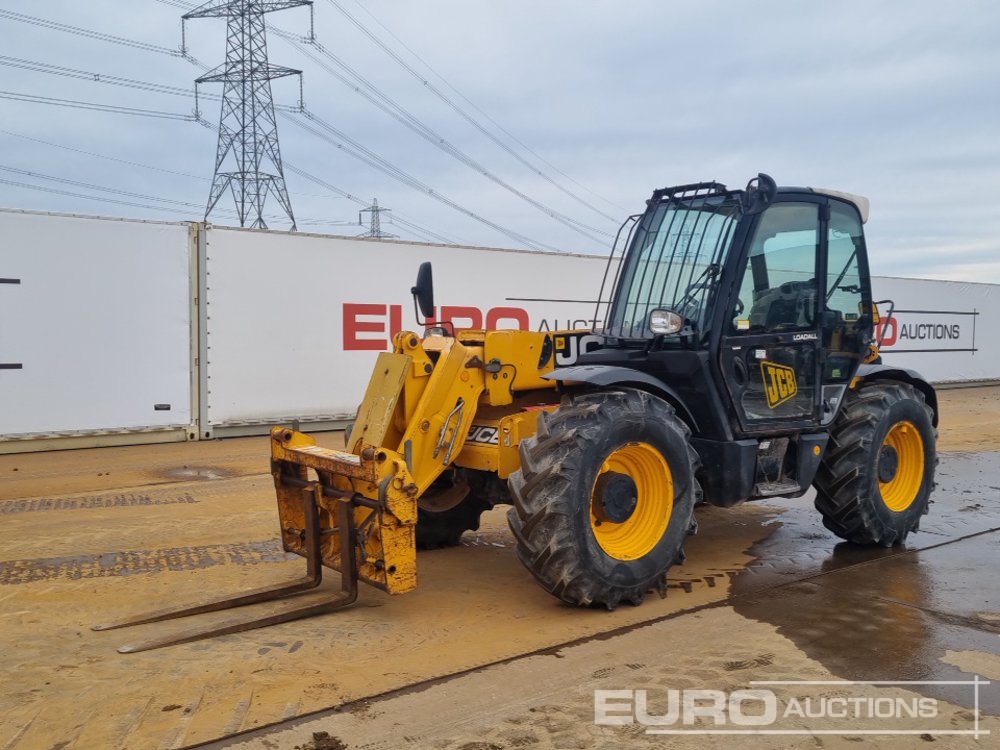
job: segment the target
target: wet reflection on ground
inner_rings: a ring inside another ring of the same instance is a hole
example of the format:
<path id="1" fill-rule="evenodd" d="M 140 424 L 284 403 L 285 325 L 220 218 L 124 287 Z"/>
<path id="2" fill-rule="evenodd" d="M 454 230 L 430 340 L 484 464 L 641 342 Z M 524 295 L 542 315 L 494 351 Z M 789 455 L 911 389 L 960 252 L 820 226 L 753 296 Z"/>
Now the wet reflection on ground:
<path id="1" fill-rule="evenodd" d="M 954 653 L 1000 654 L 1000 457 L 1000 453 L 943 454 L 933 504 L 920 532 L 911 536 L 904 547 L 866 549 L 847 544 L 830 545 L 830 535 L 823 530 L 810 497 L 781 503 L 780 528 L 750 551 L 758 559 L 734 579 L 732 604 L 739 614 L 768 623 L 835 674 L 845 680 L 969 680 L 975 675 L 950 664 Z M 914 686 L 919 693 L 972 708 L 973 692 L 969 686 Z M 1000 686 L 996 681 L 980 695 L 980 708 L 988 713 L 1000 713 Z"/>

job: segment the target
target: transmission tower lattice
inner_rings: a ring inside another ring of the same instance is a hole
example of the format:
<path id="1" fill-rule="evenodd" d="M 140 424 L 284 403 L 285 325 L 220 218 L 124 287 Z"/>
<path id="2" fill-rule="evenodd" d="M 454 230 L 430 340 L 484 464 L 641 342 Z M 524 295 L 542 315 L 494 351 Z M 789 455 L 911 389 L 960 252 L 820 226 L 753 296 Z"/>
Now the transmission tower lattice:
<path id="1" fill-rule="evenodd" d="M 377 199 L 373 198 L 372 205 L 359 211 L 359 225 L 364 225 L 362 215 L 366 213 L 370 214 L 368 230 L 357 236 L 364 238 L 387 239 L 396 238 L 399 236 L 382 231 L 381 226 L 381 214 L 390 214 L 391 210 L 379 206 Z"/>
<path id="2" fill-rule="evenodd" d="M 183 15 L 182 22 L 199 18 L 228 18 L 226 62 L 196 80 L 196 85 L 220 82 L 224 84 L 214 177 L 205 215 L 206 220 L 227 190 L 233 195 L 241 227 L 267 228 L 263 213 L 268 196 L 273 195 L 289 218 L 292 231 L 296 229 L 294 216 L 284 177 L 271 86 L 271 80 L 296 75 L 301 76 L 302 71 L 269 64 L 264 16 L 268 13 L 300 6 L 313 6 L 312 0 L 212 0 Z"/>

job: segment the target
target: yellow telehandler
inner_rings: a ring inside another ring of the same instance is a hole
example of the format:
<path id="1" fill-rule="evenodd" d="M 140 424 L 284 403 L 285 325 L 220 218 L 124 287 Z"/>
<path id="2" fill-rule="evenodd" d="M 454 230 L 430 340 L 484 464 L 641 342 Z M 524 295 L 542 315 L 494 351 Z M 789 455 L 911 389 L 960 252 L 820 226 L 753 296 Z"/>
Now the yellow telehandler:
<path id="1" fill-rule="evenodd" d="M 863 230 L 868 200 L 838 191 L 783 187 L 762 173 L 740 191 L 712 182 L 658 189 L 643 212 L 626 220 L 612 250 L 591 331 L 455 330 L 446 323 L 394 336 L 392 352 L 380 353 L 344 451 L 321 447 L 308 435 L 281 426 L 271 432 L 271 461 L 284 548 L 307 558 L 307 575 L 301 580 L 191 607 L 152 613 L 94 628 L 105 629 L 207 612 L 280 597 L 319 585 L 324 566 L 340 572 L 343 590 L 327 602 L 125 646 L 120 651 L 136 651 L 274 624 L 337 609 L 356 600 L 359 580 L 391 594 L 408 592 L 417 585 L 417 548 L 454 544 L 496 503 L 511 503 L 508 518 L 519 558 L 541 586 L 567 604 L 613 608 L 623 601 L 638 605 L 650 590 L 666 591 L 667 570 L 684 559 L 683 542 L 695 530 L 694 509 L 700 502 L 726 507 L 757 498 L 799 496 L 815 485 L 817 506 L 828 529 L 852 543 L 890 545 L 902 542 L 927 512 L 936 462 L 937 403 L 934 390 L 918 373 L 881 364 L 876 337 L 879 311 L 873 299 Z M 418 310 L 428 319 L 434 311 L 431 265 L 424 263 L 412 290 Z"/>

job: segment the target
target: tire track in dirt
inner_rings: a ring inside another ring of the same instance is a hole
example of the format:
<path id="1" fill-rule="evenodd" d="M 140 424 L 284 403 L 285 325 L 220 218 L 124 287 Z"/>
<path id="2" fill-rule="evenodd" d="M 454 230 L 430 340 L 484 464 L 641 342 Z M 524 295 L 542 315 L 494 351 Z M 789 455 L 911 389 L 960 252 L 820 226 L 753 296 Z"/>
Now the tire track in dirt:
<path id="1" fill-rule="evenodd" d="M 243 543 L 114 552 L 58 557 L 16 560 L 0 562 L 0 585 L 16 585 L 60 578 L 73 580 L 200 569 L 220 565 L 251 565 L 295 559 L 294 555 L 284 552 L 277 538 Z"/>
<path id="2" fill-rule="evenodd" d="M 122 493 L 111 495 L 91 495 L 63 498 L 34 498 L 0 501 L 0 515 L 45 511 L 71 510 L 95 508 L 111 508 L 141 506 L 183 504 L 191 504 L 199 502 L 188 492 L 178 495 L 158 496 L 145 493 Z"/>

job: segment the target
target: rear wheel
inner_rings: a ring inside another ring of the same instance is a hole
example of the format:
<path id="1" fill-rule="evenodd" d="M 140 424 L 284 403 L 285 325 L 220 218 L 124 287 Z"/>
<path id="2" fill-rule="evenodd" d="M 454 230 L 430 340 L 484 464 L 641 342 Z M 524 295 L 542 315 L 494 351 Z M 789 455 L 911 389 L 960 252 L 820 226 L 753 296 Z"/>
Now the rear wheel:
<path id="1" fill-rule="evenodd" d="M 894 381 L 878 381 L 862 387 L 850 396 L 831 433 L 830 445 L 814 483 L 817 490 L 816 507 L 822 513 L 825 526 L 840 537 L 857 544 L 878 544 L 886 547 L 902 543 L 910 532 L 918 529 L 921 517 L 928 512 L 936 462 L 936 438 L 932 412 L 920 391 L 911 385 Z"/>
<path id="2" fill-rule="evenodd" d="M 557 411 L 540 414 L 537 434 L 520 445 L 521 468 L 508 479 L 513 507 L 508 513 L 508 522 L 517 540 L 517 555 L 543 588 L 565 602 L 576 605 L 602 605 L 612 610 L 623 600 L 637 605 L 652 586 L 664 589 L 668 567 L 683 560 L 683 543 L 692 526 L 692 513 L 698 493 L 695 477 L 697 458 L 688 441 L 689 432 L 668 403 L 643 391 L 625 389 L 566 397 Z"/>

